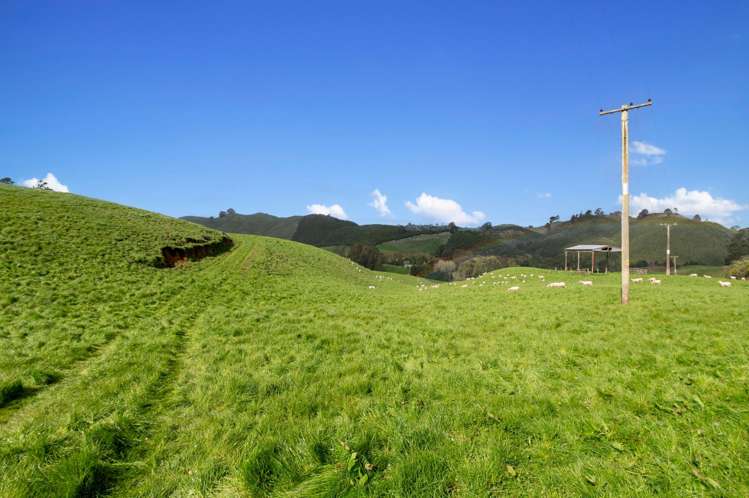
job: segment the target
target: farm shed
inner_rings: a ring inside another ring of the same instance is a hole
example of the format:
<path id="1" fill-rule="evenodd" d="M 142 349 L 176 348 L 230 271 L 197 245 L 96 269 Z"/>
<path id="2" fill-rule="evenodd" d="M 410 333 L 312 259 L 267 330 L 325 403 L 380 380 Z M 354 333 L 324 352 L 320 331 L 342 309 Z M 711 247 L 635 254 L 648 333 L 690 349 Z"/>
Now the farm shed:
<path id="1" fill-rule="evenodd" d="M 588 244 L 582 244 L 565 248 L 564 252 L 565 256 L 565 271 L 568 270 L 568 254 L 571 252 L 577 254 L 577 271 L 581 271 L 580 264 L 580 253 L 591 253 L 591 272 L 595 272 L 595 259 L 596 253 L 606 253 L 606 271 L 608 271 L 608 267 L 609 255 L 612 253 L 621 253 L 621 248 L 608 245 Z"/>

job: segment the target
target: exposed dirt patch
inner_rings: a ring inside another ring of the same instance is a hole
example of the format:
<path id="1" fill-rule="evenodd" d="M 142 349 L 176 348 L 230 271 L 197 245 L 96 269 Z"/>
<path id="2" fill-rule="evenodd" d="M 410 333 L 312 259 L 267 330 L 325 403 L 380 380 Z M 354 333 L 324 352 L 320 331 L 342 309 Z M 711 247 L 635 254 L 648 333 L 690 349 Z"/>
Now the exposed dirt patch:
<path id="1" fill-rule="evenodd" d="M 165 247 L 161 249 L 162 257 L 158 265 L 162 267 L 173 267 L 179 263 L 190 261 L 196 261 L 206 257 L 218 255 L 229 250 L 235 244 L 231 238 L 225 236 L 220 240 L 209 243 L 197 244 L 186 247 Z M 194 242 L 194 241 L 188 239 L 187 243 Z"/>

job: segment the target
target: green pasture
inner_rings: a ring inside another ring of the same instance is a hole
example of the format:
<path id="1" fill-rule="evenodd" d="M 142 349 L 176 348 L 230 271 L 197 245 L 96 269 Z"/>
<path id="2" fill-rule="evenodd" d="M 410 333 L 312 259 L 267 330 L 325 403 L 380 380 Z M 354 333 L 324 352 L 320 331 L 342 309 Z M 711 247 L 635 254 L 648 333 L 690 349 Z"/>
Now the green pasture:
<path id="1" fill-rule="evenodd" d="M 145 264 L 167 237 L 219 237 L 217 233 L 191 224 L 70 195 L 8 189 L 0 190 L 0 391 L 0 496 L 393 496 L 749 496 L 749 285 L 741 280 L 721 289 L 717 279 L 660 276 L 662 284 L 634 283 L 629 307 L 619 305 L 618 274 L 589 276 L 529 268 L 502 269 L 477 279 L 448 284 L 364 269 L 328 251 L 280 239 L 235 234 L 231 252 L 165 270 Z M 566 281 L 566 289 L 546 288 L 551 281 Z"/>

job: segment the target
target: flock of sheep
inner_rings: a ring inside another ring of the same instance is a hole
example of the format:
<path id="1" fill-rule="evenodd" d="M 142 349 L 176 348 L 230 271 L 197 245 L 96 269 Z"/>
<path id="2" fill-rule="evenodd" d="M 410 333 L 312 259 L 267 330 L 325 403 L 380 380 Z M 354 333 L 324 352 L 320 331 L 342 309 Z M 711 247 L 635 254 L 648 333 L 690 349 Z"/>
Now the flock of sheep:
<path id="1" fill-rule="evenodd" d="M 463 283 L 455 282 L 451 282 L 444 284 L 450 286 L 458 286 L 461 288 L 466 288 L 474 285 L 481 287 L 488 285 L 509 285 L 506 292 L 518 292 L 521 288 L 520 283 L 524 284 L 535 279 L 545 284 L 546 288 L 566 288 L 568 284 L 565 281 L 545 282 L 545 275 L 540 275 L 528 274 L 522 273 L 518 275 L 508 275 L 500 273 L 486 273 L 477 278 L 468 278 Z M 631 278 L 631 282 L 635 284 L 648 282 L 652 285 L 662 285 L 662 280 L 655 277 L 646 278 L 642 277 Z M 423 292 L 432 289 L 438 289 L 441 284 L 437 283 L 429 284 L 423 281 L 416 285 L 417 291 Z M 584 287 L 593 287 L 593 280 L 581 280 L 577 283 Z M 721 280 L 718 282 L 721 287 L 731 287 L 731 282 Z M 708 275 L 702 275 L 707 279 L 713 278 Z M 697 277 L 697 274 L 692 274 L 691 277 Z M 733 276 L 729 278 L 736 280 Z"/>
<path id="2" fill-rule="evenodd" d="M 531 274 L 522 273 L 515 275 L 510 275 L 498 273 L 484 273 L 477 278 L 475 277 L 467 278 L 463 283 L 457 282 L 449 282 L 444 285 L 451 286 L 457 286 L 464 288 L 475 285 L 479 287 L 490 285 L 494 286 L 501 285 L 507 286 L 507 292 L 518 292 L 521 288 L 520 283 L 524 284 L 535 279 L 545 284 L 546 288 L 567 288 L 567 283 L 563 281 L 558 281 L 546 283 L 544 274 Z M 416 286 L 417 291 L 422 292 L 431 289 L 438 289 L 442 285 L 439 283 L 426 283 L 429 281 L 420 281 Z M 631 282 L 635 284 L 642 283 L 646 281 L 653 285 L 661 285 L 663 280 L 653 277 L 646 279 L 642 277 L 631 278 Z M 584 287 L 593 287 L 593 280 L 581 280 L 577 282 Z M 720 287 L 727 288 L 732 286 L 731 281 L 718 280 Z M 374 278 L 379 281 L 388 280 L 392 280 L 392 277 L 381 275 L 375 275 Z M 362 272 L 361 267 L 355 263 L 351 262 L 358 272 Z M 376 285 L 368 285 L 368 289 L 372 290 L 376 289 Z M 695 273 L 691 273 L 689 277 L 700 277 Z M 704 278 L 711 279 L 711 275 L 703 275 Z M 736 276 L 731 276 L 730 280 L 737 280 Z M 747 278 L 741 278 L 744 282 Z"/>

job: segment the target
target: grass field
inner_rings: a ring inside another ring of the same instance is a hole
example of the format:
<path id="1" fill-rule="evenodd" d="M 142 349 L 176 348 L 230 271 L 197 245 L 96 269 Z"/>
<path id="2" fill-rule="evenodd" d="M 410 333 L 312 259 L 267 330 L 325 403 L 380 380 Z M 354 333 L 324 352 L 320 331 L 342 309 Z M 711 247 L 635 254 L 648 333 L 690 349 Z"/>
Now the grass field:
<path id="1" fill-rule="evenodd" d="M 713 278 L 663 277 L 663 285 L 633 284 L 631 306 L 618 305 L 618 274 L 592 276 L 593 287 L 579 286 L 576 275 L 529 268 L 500 270 L 475 280 L 441 285 L 405 275 L 371 272 L 324 250 L 273 238 L 238 236 L 230 253 L 162 270 L 143 263 L 162 244 L 191 236 L 218 236 L 193 225 L 70 195 L 37 192 L 0 189 L 0 383 L 0 496 L 594 496 L 749 496 L 749 286 L 740 280 L 725 290 Z M 547 289 L 539 277 L 567 282 L 567 289 Z M 109 218 L 96 215 L 106 206 Z"/>

